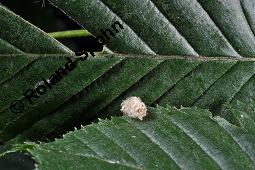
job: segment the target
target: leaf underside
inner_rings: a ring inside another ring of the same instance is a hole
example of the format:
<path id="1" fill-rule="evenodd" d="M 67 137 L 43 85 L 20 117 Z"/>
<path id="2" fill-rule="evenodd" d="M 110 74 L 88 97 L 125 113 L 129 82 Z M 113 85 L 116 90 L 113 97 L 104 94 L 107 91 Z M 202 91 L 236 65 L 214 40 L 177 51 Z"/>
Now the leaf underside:
<path id="1" fill-rule="evenodd" d="M 27 89 L 32 88 L 43 78 L 47 78 L 57 69 L 65 64 L 67 55 L 71 53 L 68 49 L 38 29 L 3 7 L 0 7 L 1 16 L 0 48 L 1 56 L 0 72 L 1 76 L 0 85 L 0 139 L 5 142 L 23 132 L 24 137 L 30 139 L 38 139 L 52 132 L 63 133 L 63 129 L 69 129 L 86 121 L 98 117 L 108 117 L 119 113 L 119 106 L 122 100 L 129 96 L 138 96 L 148 105 L 153 106 L 157 104 L 164 106 L 168 104 L 178 107 L 183 106 L 197 106 L 210 109 L 213 114 L 220 114 L 222 110 L 222 104 L 227 103 L 231 104 L 238 100 L 244 103 L 254 99 L 254 77 L 255 69 L 252 57 L 245 60 L 236 58 L 242 56 L 246 57 L 254 56 L 255 43 L 253 34 L 254 28 L 252 11 L 249 7 L 254 3 L 250 1 L 209 1 L 163 1 L 114 1 L 102 0 L 92 1 L 88 0 L 66 1 L 56 0 L 51 2 L 61 9 L 96 36 L 100 34 L 99 29 L 106 29 L 116 20 L 121 21 L 125 29 L 120 31 L 116 36 L 107 41 L 107 46 L 116 52 L 125 53 L 138 53 L 138 55 L 123 55 L 119 54 L 107 55 L 101 55 L 97 58 L 92 58 L 78 65 L 77 69 L 71 73 L 39 99 L 35 101 L 34 106 L 29 106 L 20 114 L 15 114 L 10 111 L 9 106 L 14 99 L 22 99 L 23 94 Z M 181 58 L 159 56 L 150 54 L 185 55 Z M 207 58 L 195 57 L 200 55 L 208 56 Z M 217 58 L 208 59 L 212 56 L 222 56 Z M 235 56 L 228 59 L 222 57 L 224 56 Z M 53 53 L 61 53 L 63 54 L 49 55 Z M 227 15 L 220 15 L 228 11 Z M 11 54 L 23 54 L 21 55 L 8 55 Z M 37 55 L 41 53 L 46 55 Z"/>

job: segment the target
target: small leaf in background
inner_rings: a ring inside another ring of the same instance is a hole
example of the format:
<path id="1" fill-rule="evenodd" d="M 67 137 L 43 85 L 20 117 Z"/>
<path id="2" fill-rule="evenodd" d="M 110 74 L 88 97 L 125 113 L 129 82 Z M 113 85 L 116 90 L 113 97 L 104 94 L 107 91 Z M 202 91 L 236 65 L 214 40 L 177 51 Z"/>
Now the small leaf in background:
<path id="1" fill-rule="evenodd" d="M 18 50 L 26 53 L 43 54 L 48 54 L 52 53 L 56 54 L 60 53 L 61 54 L 71 54 L 71 51 L 60 43 L 39 29 L 32 25 L 13 13 L 9 10 L 1 6 L 0 7 L 0 42 L 4 42 L 1 44 L 4 46 L 0 46 L 1 51 L 5 52 L 4 50 L 10 49 L 11 48 L 16 51 L 17 52 L 6 53 L 0 53 L 3 54 L 8 54 L 17 53 Z"/>

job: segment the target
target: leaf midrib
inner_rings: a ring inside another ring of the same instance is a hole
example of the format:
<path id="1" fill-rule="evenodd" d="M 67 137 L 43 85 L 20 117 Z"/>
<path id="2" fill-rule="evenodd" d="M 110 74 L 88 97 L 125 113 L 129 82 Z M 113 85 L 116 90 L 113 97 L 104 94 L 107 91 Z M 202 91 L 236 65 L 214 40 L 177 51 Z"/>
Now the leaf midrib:
<path id="1" fill-rule="evenodd" d="M 119 55 L 117 57 L 123 60 L 129 58 L 146 58 L 161 61 L 156 66 L 154 69 L 158 68 L 158 66 L 164 62 L 164 60 L 170 59 L 174 60 L 175 59 L 185 60 L 192 61 L 203 61 L 201 62 L 210 61 L 221 61 L 232 62 L 236 62 L 234 65 L 239 62 L 236 61 L 248 62 L 252 62 L 255 61 L 255 58 L 232 58 L 228 57 L 220 58 L 214 57 L 216 58 L 208 57 L 198 57 L 186 56 L 188 57 L 180 56 L 165 56 L 163 55 L 155 57 L 155 55 L 134 55 L 120 54 L 117 53 L 113 54 L 107 54 L 106 57 L 110 57 L 115 55 L 115 54 Z M 37 58 L 38 57 L 53 57 L 57 55 L 55 54 L 43 54 L 45 55 L 37 54 L 26 54 L 29 56 Z M 142 80 L 140 79 L 138 79 L 138 80 L 132 83 L 128 88 L 121 91 L 120 95 L 114 97 L 113 101 L 127 90 L 133 85 Z M 7 123 L 5 127 L 1 131 L 1 133 L 3 133 L 5 128 L 8 127 L 9 124 L 16 121 L 18 119 L 15 119 L 10 122 Z M 236 95 L 240 90 L 250 79 L 248 81 L 244 83 L 242 87 L 239 89 L 235 95 Z M 108 102 L 101 110 L 108 106 L 111 102 Z M 69 56 L 71 55 L 63 54 L 58 54 L 61 56 Z M 0 57 L 3 56 L 11 56 L 13 57 L 15 55 L 0 55 Z M 71 98 L 73 96 L 71 96 L 64 102 L 68 102 Z M 106 55 L 102 54 L 98 53 L 100 54 L 96 57 L 104 56 Z M 149 70 L 143 77 L 149 74 L 151 71 Z M 221 77 L 222 77 L 226 74 L 224 72 Z M 84 88 L 77 93 L 78 95 Z M 25 54 L 19 54 L 21 55 L 17 55 L 17 56 L 21 56 Z M 24 116 L 24 114 L 21 114 L 18 118 L 21 116 Z M 5 110 L 8 109 L 8 106 L 6 106 Z M 96 80 L 92 82 L 92 83 L 98 80 L 98 77 Z M 72 57 L 77 58 L 77 57 L 73 55 Z M 105 72 L 101 75 L 105 75 L 106 72 Z M 218 78 L 214 83 L 217 82 Z M 60 107 L 63 103 L 59 105 Z M 193 67 L 193 69 L 191 71 L 195 69 Z M 4 111 L 3 109 L 1 112 Z M 184 76 L 185 77 L 187 74 Z M 255 75 L 251 76 L 252 77 Z M 57 128 L 59 125 L 56 127 Z"/>
<path id="2" fill-rule="evenodd" d="M 101 57 L 105 56 L 110 57 L 116 55 L 121 58 L 145 58 L 157 60 L 176 59 L 194 61 L 255 61 L 255 58 L 247 56 L 248 57 L 244 57 L 228 56 L 230 57 L 222 56 L 217 56 L 211 57 L 203 56 L 199 56 L 179 55 L 165 55 L 155 54 L 157 55 L 151 54 L 140 54 L 130 53 L 126 54 L 120 53 L 107 53 L 103 52 L 95 55 L 95 57 Z M 36 57 L 42 57 L 40 58 L 47 57 L 57 57 L 55 56 L 70 57 L 79 58 L 79 56 L 75 56 L 73 52 L 73 54 L 63 54 L 59 53 L 53 54 L 47 54 L 29 53 L 24 53 L 20 54 L 0 54 L 0 57 L 5 57 L 22 56 L 27 55 L 25 56 Z"/>

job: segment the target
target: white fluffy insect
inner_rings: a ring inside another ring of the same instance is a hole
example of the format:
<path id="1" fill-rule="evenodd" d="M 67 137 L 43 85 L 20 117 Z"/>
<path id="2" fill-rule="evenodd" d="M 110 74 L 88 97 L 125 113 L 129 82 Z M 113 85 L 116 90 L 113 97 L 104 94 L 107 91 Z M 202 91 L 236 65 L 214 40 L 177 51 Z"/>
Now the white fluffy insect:
<path id="1" fill-rule="evenodd" d="M 146 106 L 139 97 L 130 97 L 128 98 L 121 103 L 121 111 L 128 116 L 133 118 L 137 118 L 141 120 L 143 120 L 143 116 L 144 118 L 147 114 L 147 110 Z"/>

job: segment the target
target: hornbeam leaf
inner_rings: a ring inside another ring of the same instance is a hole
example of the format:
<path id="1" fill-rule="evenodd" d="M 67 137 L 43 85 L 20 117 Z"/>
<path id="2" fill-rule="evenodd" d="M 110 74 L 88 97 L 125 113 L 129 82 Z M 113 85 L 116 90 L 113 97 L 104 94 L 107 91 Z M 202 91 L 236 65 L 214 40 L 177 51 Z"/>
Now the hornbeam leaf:
<path id="1" fill-rule="evenodd" d="M 120 114 L 120 102 L 130 96 L 136 96 L 141 98 L 147 106 L 161 105 L 166 107 L 149 108 L 149 116 L 143 122 L 124 117 L 115 117 L 110 120 L 103 120 L 66 134 L 62 139 L 57 139 L 53 142 L 36 144 L 30 142 L 11 151 L 27 150 L 37 162 L 38 169 L 111 169 L 115 168 L 124 169 L 255 169 L 255 157 L 254 106 L 245 104 L 255 99 L 255 49 L 253 1 L 235 0 L 187 0 L 183 1 L 173 0 L 121 0 L 50 0 L 54 4 L 95 36 L 104 35 L 104 30 L 112 27 L 114 22 L 119 21 L 124 27 L 106 41 L 106 45 L 115 53 L 100 53 L 81 62 L 71 51 L 57 41 L 4 7 L 0 6 L 0 142 L 14 142 L 28 140 L 45 140 L 50 134 L 54 137 L 82 124 L 86 125 L 99 117 L 107 117 Z M 52 76 L 60 69 L 67 66 L 71 58 L 76 66 L 52 84 Z M 16 99 L 24 103 L 24 109 L 20 112 L 13 112 L 9 105 Z M 23 94 L 28 90 L 37 92 L 38 98 L 32 97 L 30 102 Z M 196 106 L 209 109 L 207 111 L 196 107 L 184 108 L 183 106 Z M 38 86 L 45 92 L 39 94 Z M 230 123 L 218 115 L 225 117 Z M 44 83 L 49 80 L 51 85 Z"/>
<path id="2" fill-rule="evenodd" d="M 251 1 L 247 2 L 234 0 L 230 1 L 202 1 L 152 0 L 139 1 L 79 0 L 52 0 L 53 4 L 61 9 L 96 36 L 101 35 L 100 29 L 105 30 L 118 20 L 125 28 L 105 42 L 112 51 L 128 54 L 98 54 L 98 57 L 92 58 L 78 64 L 77 68 L 37 99 L 30 105 L 23 95 L 26 90 L 34 89 L 43 82 L 43 78 L 47 79 L 59 68 L 65 65 L 67 57 L 73 57 L 68 49 L 46 34 L 3 7 L 0 7 L 1 16 L 0 42 L 1 53 L 7 53 L 7 55 L 1 55 L 0 74 L 0 140 L 7 141 L 20 133 L 23 138 L 34 139 L 42 138 L 52 132 L 63 133 L 64 129 L 69 129 L 86 121 L 90 122 L 99 116 L 104 117 L 118 114 L 122 100 L 130 96 L 138 96 L 148 105 L 173 105 L 177 107 L 186 106 L 197 106 L 209 109 L 213 114 L 218 115 L 223 111 L 222 105 L 226 103 L 232 104 L 238 101 L 244 102 L 255 98 L 255 83 L 254 53 L 255 41 L 253 33 L 253 15 L 250 7 Z M 13 100 L 20 100 L 26 104 L 22 113 L 12 113 L 9 107 Z M 175 57 L 171 55 L 182 55 L 182 57 Z M 223 56 L 234 56 L 228 59 Z M 46 55 L 37 55 L 41 53 Z"/>
<path id="3" fill-rule="evenodd" d="M 99 120 L 99 122 L 68 133 L 61 139 L 57 139 L 53 142 L 37 144 L 32 143 L 22 144 L 12 150 L 24 150 L 30 153 L 37 163 L 37 168 L 46 170 L 49 169 L 97 169 L 255 169 L 255 136 L 248 133 L 243 129 L 234 126 L 222 118 L 218 117 L 213 117 L 209 111 L 197 108 L 186 108 L 178 109 L 170 107 L 163 108 L 159 107 L 157 108 L 149 108 L 149 114 L 144 121 L 135 120 L 127 117 L 115 117 L 110 120 Z"/>

